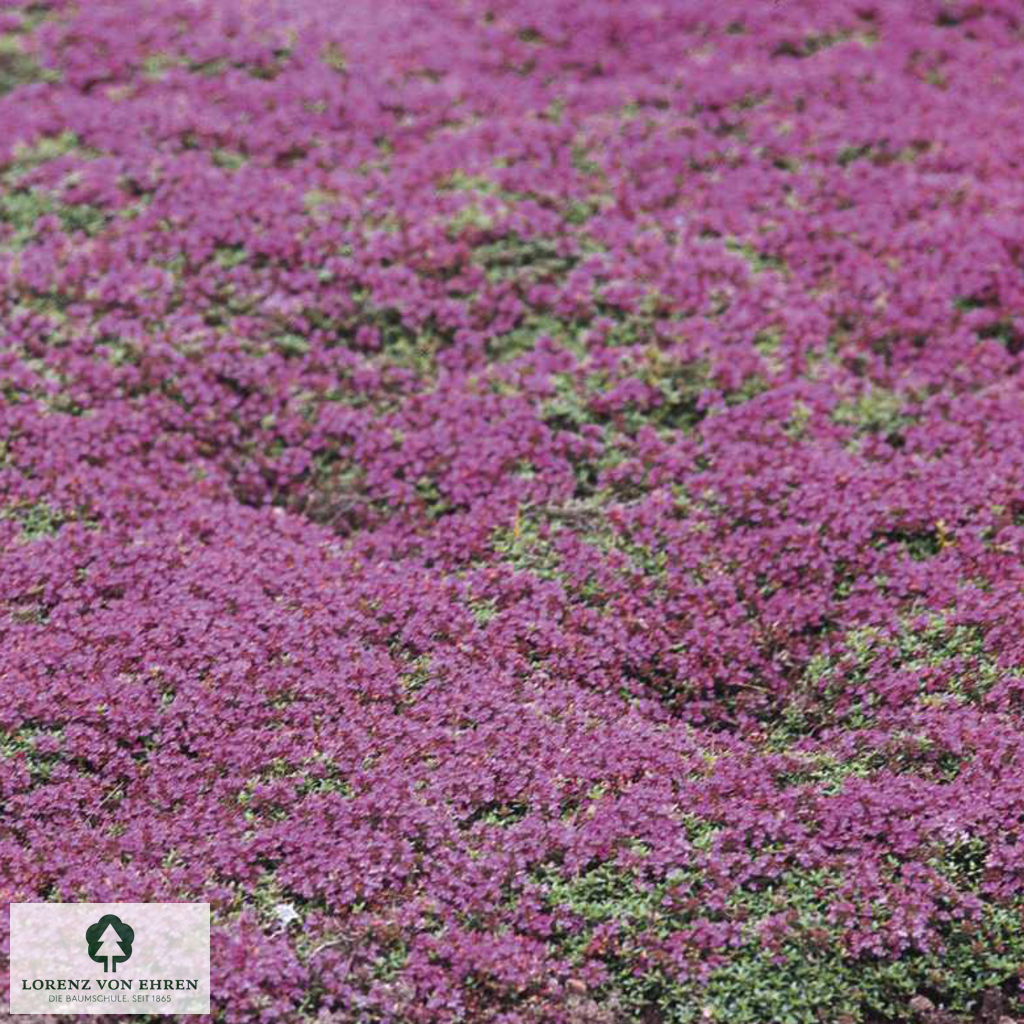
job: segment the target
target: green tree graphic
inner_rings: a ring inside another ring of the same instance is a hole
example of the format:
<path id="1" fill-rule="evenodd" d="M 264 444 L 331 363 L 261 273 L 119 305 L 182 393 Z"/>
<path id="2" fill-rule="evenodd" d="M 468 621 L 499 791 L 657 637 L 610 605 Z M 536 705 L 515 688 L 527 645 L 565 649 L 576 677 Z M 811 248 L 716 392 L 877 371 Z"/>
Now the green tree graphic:
<path id="1" fill-rule="evenodd" d="M 103 916 L 86 930 L 86 938 L 89 956 L 92 960 L 104 964 L 104 972 L 116 972 L 117 963 L 126 961 L 131 957 L 134 937 L 134 930 L 115 915 L 109 914 Z"/>

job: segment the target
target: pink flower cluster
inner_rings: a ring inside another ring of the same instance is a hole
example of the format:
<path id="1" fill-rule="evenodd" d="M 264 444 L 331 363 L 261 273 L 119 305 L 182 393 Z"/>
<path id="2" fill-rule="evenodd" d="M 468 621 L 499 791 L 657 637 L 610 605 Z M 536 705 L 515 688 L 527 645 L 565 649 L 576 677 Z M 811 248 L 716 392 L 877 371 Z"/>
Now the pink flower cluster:
<path id="1" fill-rule="evenodd" d="M 994 986 L 1015 1000 L 1024 967 L 1024 148 L 1024 11 L 1015 0 L 644 0 L 159 0 L 1 0 L 0 30 L 0 897 L 4 900 L 208 900 L 213 906 L 216 1021 L 551 1024 L 718 1020 L 736 1024 L 895 1019 L 916 993 L 966 1013 Z"/>

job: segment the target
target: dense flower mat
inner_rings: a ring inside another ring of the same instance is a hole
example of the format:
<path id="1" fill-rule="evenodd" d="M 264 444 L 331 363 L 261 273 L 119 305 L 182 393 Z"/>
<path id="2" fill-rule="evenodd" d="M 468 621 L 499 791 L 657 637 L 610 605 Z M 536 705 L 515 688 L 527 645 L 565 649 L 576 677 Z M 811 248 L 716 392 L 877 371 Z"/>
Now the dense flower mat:
<path id="1" fill-rule="evenodd" d="M 1024 77 L 1024 9 L 1017 0 L 81 0 L 0 3 L 0 685 L 0 899 L 211 901 L 217 1021 L 807 1024 L 908 1019 L 914 996 L 967 1015 L 996 987 L 1013 1012 L 1024 958 Z"/>

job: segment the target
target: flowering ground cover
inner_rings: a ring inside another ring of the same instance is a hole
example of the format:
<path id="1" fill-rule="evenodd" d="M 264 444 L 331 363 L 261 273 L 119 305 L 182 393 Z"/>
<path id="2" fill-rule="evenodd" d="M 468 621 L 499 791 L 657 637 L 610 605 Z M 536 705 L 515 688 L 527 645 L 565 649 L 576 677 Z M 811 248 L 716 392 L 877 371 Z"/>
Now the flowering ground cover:
<path id="1" fill-rule="evenodd" d="M 1024 387 L 1024 8 L 1014 0 L 92 0 L 2 1 L 0 29 L 0 900 L 209 901 L 214 908 L 214 1020 L 394 1024 L 832 1024 L 1024 1013 Z"/>

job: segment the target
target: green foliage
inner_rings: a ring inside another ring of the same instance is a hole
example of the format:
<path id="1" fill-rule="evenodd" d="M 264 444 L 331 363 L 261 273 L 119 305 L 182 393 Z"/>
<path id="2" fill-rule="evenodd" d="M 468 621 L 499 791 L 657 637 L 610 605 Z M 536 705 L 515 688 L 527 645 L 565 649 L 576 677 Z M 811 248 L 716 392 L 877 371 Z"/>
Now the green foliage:
<path id="1" fill-rule="evenodd" d="M 407 670 L 402 677 L 403 688 L 410 693 L 414 693 L 428 684 L 431 678 L 430 656 L 422 653 L 411 661 Z"/>
<path id="2" fill-rule="evenodd" d="M 108 361 L 115 366 L 128 365 L 138 363 L 139 353 L 135 346 L 117 337 L 106 337 L 101 343 L 105 351 Z"/>
<path id="3" fill-rule="evenodd" d="M 456 170 L 439 185 L 439 191 L 474 192 L 479 192 L 487 194 L 496 194 L 499 190 L 498 185 L 490 179 L 481 175 L 470 175 L 460 170 Z"/>
<path id="4" fill-rule="evenodd" d="M 812 410 L 802 402 L 793 403 L 785 428 L 787 434 L 795 440 L 799 440 L 804 437 L 813 415 Z"/>
<path id="5" fill-rule="evenodd" d="M 310 350 L 310 344 L 308 340 L 300 335 L 292 333 L 287 333 L 277 337 L 274 341 L 275 346 L 280 352 L 286 356 L 298 357 L 306 355 Z"/>
<path id="6" fill-rule="evenodd" d="M 607 862 L 572 879 L 562 879 L 553 868 L 544 875 L 549 903 L 577 914 L 584 927 L 564 936 L 565 953 L 578 961 L 593 949 L 593 930 L 599 924 L 614 921 L 620 926 L 617 944 L 602 956 L 612 978 L 603 997 L 615 998 L 623 1008 L 623 1022 L 640 1024 L 652 1018 L 672 1024 L 687 1024 L 707 1016 L 734 1024 L 762 1024 L 766 1021 L 817 1024 L 817 1011 L 798 1009 L 811 1006 L 827 1012 L 856 1014 L 857 1000 L 835 986 L 836 968 L 842 961 L 841 949 L 826 950 L 825 939 L 838 940 L 825 926 L 831 880 L 822 874 L 790 875 L 760 889 L 739 890 L 731 902 L 746 916 L 741 947 L 730 950 L 727 965 L 713 969 L 704 982 L 658 965 L 644 952 L 645 940 L 683 929 L 709 914 L 699 899 L 681 900 L 674 897 L 700 883 L 695 871 L 674 871 L 661 883 L 644 882 L 632 873 Z M 784 908 L 795 911 L 789 948 L 778 952 L 790 962 L 781 971 L 774 952 L 763 943 L 758 925 Z M 700 829 L 706 844 L 713 836 L 714 828 L 704 823 Z M 695 963 L 702 959 L 695 948 Z"/>
<path id="7" fill-rule="evenodd" d="M 469 607 L 478 625 L 485 626 L 498 614 L 497 603 L 492 599 L 482 600 L 469 601 Z"/>
<path id="8" fill-rule="evenodd" d="M 243 245 L 221 245 L 216 248 L 214 255 L 214 261 L 217 266 L 227 269 L 232 269 L 245 264 L 253 258 Z"/>
<path id="9" fill-rule="evenodd" d="M 660 392 L 663 401 L 652 411 L 651 419 L 663 428 L 682 429 L 693 429 L 704 419 L 705 413 L 698 406 L 702 393 L 712 387 L 710 365 L 705 360 L 683 363 L 665 358 L 655 346 L 650 346 L 647 351 L 648 359 L 643 378 Z"/>
<path id="10" fill-rule="evenodd" d="M 14 232 L 12 242 L 15 247 L 20 248 L 30 241 L 35 224 L 40 218 L 54 209 L 55 203 L 52 197 L 38 190 L 16 191 L 0 194 L 0 224 L 10 225 Z"/>
<path id="11" fill-rule="evenodd" d="M 576 264 L 576 257 L 560 254 L 559 240 L 543 238 L 524 238 L 509 232 L 499 240 L 477 247 L 473 253 L 473 260 L 484 268 L 489 279 L 493 281 L 534 279 L 549 277 L 562 277 Z"/>
<path id="12" fill-rule="evenodd" d="M 964 835 L 950 843 L 941 845 L 931 865 L 942 875 L 951 881 L 962 891 L 977 891 L 983 879 L 984 870 L 989 851 L 985 841 L 968 835 Z"/>
<path id="13" fill-rule="evenodd" d="M 572 531 L 593 548 L 595 565 L 600 564 L 612 551 L 626 555 L 637 571 L 652 579 L 664 577 L 668 555 L 663 551 L 635 541 L 611 527 L 606 518 L 606 507 L 615 497 L 603 491 L 584 498 L 575 498 L 559 504 L 533 506 L 521 510 L 511 526 L 497 528 L 492 535 L 492 546 L 498 557 L 520 571 L 528 571 L 543 579 L 559 579 L 576 600 L 601 606 L 605 598 L 603 590 L 591 576 L 583 580 L 571 578 L 562 572 L 561 563 L 554 541 L 560 531 L 567 529 Z M 495 614 L 491 608 L 474 605 L 473 610 L 479 621 L 486 622 Z"/>
<path id="14" fill-rule="evenodd" d="M 543 529 L 540 519 L 534 515 L 518 515 L 512 526 L 496 528 L 492 536 L 492 548 L 501 561 L 511 564 L 518 571 L 529 571 L 544 579 L 557 579 L 560 560 L 552 545 L 549 530 Z"/>
<path id="15" fill-rule="evenodd" d="M 65 131 L 55 136 L 44 136 L 32 144 L 18 143 L 14 149 L 14 155 L 5 173 L 16 180 L 27 172 L 50 161 L 74 152 L 87 156 L 92 152 L 82 146 L 77 136 L 72 131 Z"/>
<path id="16" fill-rule="evenodd" d="M 58 75 L 40 66 L 34 58 L 23 50 L 20 40 L 14 35 L 0 34 L 0 96 L 11 92 L 20 86 L 30 84 L 56 80 Z"/>
<path id="17" fill-rule="evenodd" d="M 582 174 L 588 176 L 598 176 L 601 172 L 600 166 L 592 157 L 593 150 L 580 140 L 573 144 L 571 155 L 573 167 Z"/>
<path id="18" fill-rule="evenodd" d="M 103 209 L 87 204 L 62 204 L 55 196 L 41 189 L 26 189 L 17 189 L 0 193 L 0 225 L 8 225 L 11 232 L 6 244 L 15 249 L 22 249 L 33 240 L 39 219 L 48 214 L 56 214 L 66 232 L 80 231 L 90 236 L 96 235 L 107 222 L 109 216 Z"/>
<path id="19" fill-rule="evenodd" d="M 63 759 L 60 753 L 40 753 L 37 747 L 37 741 L 41 738 L 55 738 L 59 740 L 63 738 L 63 730 L 58 728 L 32 727 L 27 726 L 0 734 L 0 759 L 22 759 L 22 763 L 29 773 L 32 785 L 43 784 L 49 781 L 53 770 Z"/>
<path id="20" fill-rule="evenodd" d="M 436 333 L 426 330 L 413 332 L 389 315 L 374 317 L 367 315 L 365 322 L 377 326 L 381 334 L 382 351 L 379 357 L 380 362 L 412 371 L 424 379 L 431 379 L 436 372 L 436 355 L 444 340 Z"/>
<path id="21" fill-rule="evenodd" d="M 484 805 L 476 810 L 465 824 L 481 823 L 493 826 L 506 827 L 524 819 L 530 810 L 529 804 L 522 801 L 512 801 L 504 803 L 492 802 Z"/>
<path id="22" fill-rule="evenodd" d="M 431 478 L 425 476 L 416 481 L 416 492 L 422 503 L 424 511 L 428 518 L 432 520 L 439 518 L 453 510 L 454 506 L 441 491 L 436 482 Z"/>
<path id="23" fill-rule="evenodd" d="M 641 573 L 649 580 L 664 578 L 668 564 L 668 554 L 664 549 L 643 544 L 632 539 L 628 534 L 613 529 L 604 516 L 600 508 L 594 507 L 594 515 L 591 521 L 596 525 L 583 534 L 583 539 L 589 544 L 603 552 L 620 552 L 628 557 L 637 571 Z"/>
<path id="24" fill-rule="evenodd" d="M 243 153 L 228 148 L 220 147 L 211 151 L 211 160 L 215 165 L 224 169 L 232 171 L 237 170 L 244 166 L 248 163 L 248 157 Z"/>
<path id="25" fill-rule="evenodd" d="M 64 513 L 53 508 L 45 499 L 30 505 L 10 506 L 0 511 L 0 517 L 16 519 L 21 527 L 22 536 L 27 542 L 56 534 L 69 517 Z"/>
<path id="26" fill-rule="evenodd" d="M 855 1024 L 879 1019 L 905 1019 L 910 998 L 924 990 L 954 1012 L 972 1013 L 980 993 L 1013 977 L 1024 959 L 1023 907 L 987 905 L 978 920 L 952 920 L 945 928 L 943 947 L 927 953 L 911 950 L 894 960 L 852 956 L 846 946 L 843 926 L 829 923 L 829 909 L 840 878 L 823 871 L 790 871 L 773 880 L 741 887 L 730 896 L 729 917 L 743 920 L 739 945 L 724 950 L 725 962 L 712 968 L 703 981 L 658 964 L 644 949 L 651 941 L 714 914 L 699 900 L 699 876 L 692 870 L 672 872 L 663 882 L 651 883 L 609 862 L 568 879 L 553 867 L 539 873 L 548 905 L 574 914 L 581 926 L 567 929 L 557 938 L 562 952 L 573 964 L 599 954 L 611 977 L 600 998 L 616 1000 L 622 1008 L 621 1024 L 644 1024 L 653 1018 L 665 1024 L 692 1024 L 700 1019 L 742 1024 L 827 1024 L 844 1017 Z M 616 943 L 594 950 L 595 927 L 612 920 L 620 926 Z M 979 854 L 968 841 L 946 853 L 976 871 Z M 763 926 L 784 911 L 787 919 L 764 933 Z M 680 891 L 694 892 L 697 898 L 686 901 L 672 898 Z M 695 948 L 695 964 L 702 959 Z"/>
<path id="27" fill-rule="evenodd" d="M 456 239 L 468 229 L 479 231 L 490 231 L 495 225 L 493 217 L 481 206 L 475 203 L 467 203 L 454 214 L 449 222 L 448 231 L 450 239 Z"/>
<path id="28" fill-rule="evenodd" d="M 865 627 L 849 631 L 838 645 L 810 659 L 788 707 L 783 710 L 773 733 L 776 749 L 783 749 L 790 742 L 828 723 L 854 729 L 872 725 L 877 698 L 870 689 L 872 667 L 881 661 L 894 669 L 918 674 L 923 678 L 916 697 L 922 705 L 953 701 L 960 703 L 976 703 L 1007 673 L 1022 674 L 1024 667 L 1001 666 L 986 644 L 984 633 L 974 626 L 950 623 L 946 614 L 932 614 L 921 628 L 912 618 L 893 636 L 877 627 Z"/>
<path id="29" fill-rule="evenodd" d="M 735 253 L 744 259 L 755 274 L 759 274 L 767 270 L 779 271 L 785 268 L 783 263 L 779 258 L 761 251 L 753 244 L 736 239 L 729 238 L 724 241 L 725 249 Z"/>
<path id="30" fill-rule="evenodd" d="M 565 373 L 557 373 L 551 377 L 556 391 L 554 396 L 545 400 L 540 407 L 540 417 L 551 429 L 560 430 L 577 431 L 583 425 L 597 422 L 597 418 L 588 407 L 588 399 L 574 375 Z"/>
<path id="31" fill-rule="evenodd" d="M 1002 318 L 978 330 L 978 337 L 983 338 L 988 338 L 997 340 L 1002 344 L 1013 354 L 1019 353 L 1024 345 L 1024 341 L 1016 329 L 1012 320 L 1008 318 Z"/>
<path id="32" fill-rule="evenodd" d="M 835 422 L 853 428 L 857 435 L 870 434 L 878 435 L 892 442 L 899 442 L 908 426 L 914 423 L 916 418 L 908 409 L 908 401 L 906 397 L 880 387 L 874 387 L 855 399 L 842 402 L 833 410 L 832 417 Z"/>
<path id="33" fill-rule="evenodd" d="M 837 156 L 837 162 L 841 167 L 845 167 L 858 160 L 870 155 L 875 147 L 870 143 L 857 145 L 849 145 L 841 148 Z"/>
<path id="34" fill-rule="evenodd" d="M 940 553 L 944 547 L 941 534 L 937 527 L 922 529 L 895 529 L 875 538 L 875 542 L 880 546 L 892 544 L 899 544 L 905 546 L 906 553 L 915 561 L 924 561 Z"/>
<path id="35" fill-rule="evenodd" d="M 565 877 L 557 867 L 548 867 L 537 872 L 537 880 L 545 888 L 545 902 L 550 908 L 566 910 L 579 917 L 583 927 L 566 929 L 559 939 L 560 950 L 572 960 L 579 961 L 584 957 L 595 927 L 606 922 L 615 921 L 626 931 L 638 931 L 656 922 L 665 920 L 665 913 L 660 906 L 665 894 L 665 886 L 641 887 L 633 874 L 612 863 L 603 863 L 572 877 Z"/>
<path id="36" fill-rule="evenodd" d="M 831 754 L 816 751 L 812 753 L 803 753 L 795 755 L 802 764 L 800 768 L 788 772 L 779 778 L 780 782 L 788 786 L 813 784 L 816 790 L 826 796 L 832 796 L 841 792 L 847 779 L 854 777 L 869 777 L 884 766 L 882 759 L 874 753 L 859 757 L 842 760 Z M 770 748 L 773 741 L 778 744 L 778 733 L 769 742 Z"/>

